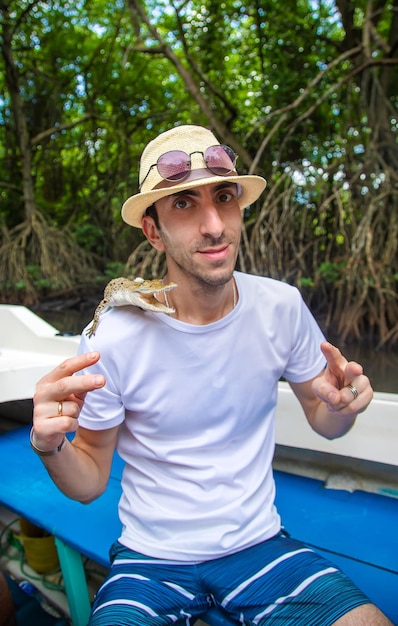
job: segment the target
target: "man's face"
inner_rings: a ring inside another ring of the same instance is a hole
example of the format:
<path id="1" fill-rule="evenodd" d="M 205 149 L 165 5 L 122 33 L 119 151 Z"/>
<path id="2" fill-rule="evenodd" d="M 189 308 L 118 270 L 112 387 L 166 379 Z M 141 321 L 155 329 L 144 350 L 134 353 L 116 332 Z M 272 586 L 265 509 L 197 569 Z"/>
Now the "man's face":
<path id="1" fill-rule="evenodd" d="M 192 279 L 201 284 L 216 286 L 225 284 L 230 280 L 236 263 L 241 233 L 241 213 L 238 201 L 238 192 L 236 184 L 226 181 L 221 183 L 211 184 L 180 192 L 157 201 L 156 205 L 160 227 L 157 248 L 165 251 L 168 265 L 168 278 L 177 282 L 184 277 Z M 143 228 L 146 235 L 147 228 L 143 222 Z"/>

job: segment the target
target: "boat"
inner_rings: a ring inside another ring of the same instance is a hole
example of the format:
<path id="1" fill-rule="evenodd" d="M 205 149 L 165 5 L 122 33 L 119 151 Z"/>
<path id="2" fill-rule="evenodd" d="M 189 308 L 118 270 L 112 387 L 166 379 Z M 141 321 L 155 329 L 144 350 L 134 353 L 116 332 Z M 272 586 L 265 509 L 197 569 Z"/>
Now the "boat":
<path id="1" fill-rule="evenodd" d="M 375 392 L 373 401 L 366 411 L 357 418 L 355 426 L 344 437 L 330 441 L 319 436 L 310 428 L 288 383 L 281 381 L 278 389 L 279 396 L 276 425 L 276 445 L 274 468 L 277 491 L 276 503 L 287 531 L 293 536 L 312 546 L 346 571 L 355 581 L 386 614 L 398 626 L 398 534 L 395 529 L 398 511 L 398 394 Z M 61 336 L 55 328 L 24 307 L 0 304 L 0 412 L 8 412 L 15 403 L 28 403 L 31 417 L 31 403 L 36 381 L 63 359 L 76 354 L 80 336 Z M 19 420 L 8 414 L 7 429 L 21 426 L 21 411 L 17 411 Z M 222 617 L 214 618 L 209 615 L 209 624 L 229 624 Z"/>
<path id="2" fill-rule="evenodd" d="M 352 492 L 358 489 L 398 498 L 398 394 L 375 391 L 373 400 L 365 412 L 359 415 L 353 428 L 343 437 L 332 440 L 325 439 L 311 429 L 289 385 L 280 381 L 276 427 L 276 448 L 274 467 L 289 472 L 325 480 L 326 487 L 348 490 Z"/>
<path id="3" fill-rule="evenodd" d="M 37 381 L 63 360 L 76 354 L 80 336 L 74 335 L 63 335 L 54 327 L 26 307 L 18 305 L 9 305 L 1 304 L 0 309 L 0 432 L 11 429 L 19 425 L 29 423 L 32 417 L 32 399 Z"/>

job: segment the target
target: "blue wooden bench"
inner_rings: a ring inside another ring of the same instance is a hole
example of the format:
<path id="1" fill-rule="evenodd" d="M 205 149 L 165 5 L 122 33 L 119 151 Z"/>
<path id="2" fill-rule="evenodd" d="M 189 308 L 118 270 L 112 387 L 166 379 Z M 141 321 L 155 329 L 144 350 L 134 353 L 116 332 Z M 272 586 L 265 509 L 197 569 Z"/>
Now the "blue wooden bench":
<path id="1" fill-rule="evenodd" d="M 291 535 L 314 546 L 345 570 L 381 609 L 398 625 L 398 534 L 397 529 L 398 499 L 360 492 L 351 493 L 325 489 L 320 481 L 276 471 L 275 475 L 277 486 L 277 504 L 285 525 Z M 105 567 L 109 567 L 108 552 L 110 546 L 120 533 L 117 504 L 121 491 L 120 479 L 123 464 L 119 457 L 115 455 L 108 487 L 104 495 L 90 505 L 83 505 L 66 498 L 53 484 L 39 458 L 31 451 L 29 443 L 29 427 L 22 427 L 0 436 L 0 503 L 54 535 L 65 585 L 73 626 L 86 626 L 90 608 L 90 601 L 81 557 L 85 556 Z M 229 620 L 217 609 L 212 609 L 201 618 L 212 626 L 232 626 L 233 622 Z"/>

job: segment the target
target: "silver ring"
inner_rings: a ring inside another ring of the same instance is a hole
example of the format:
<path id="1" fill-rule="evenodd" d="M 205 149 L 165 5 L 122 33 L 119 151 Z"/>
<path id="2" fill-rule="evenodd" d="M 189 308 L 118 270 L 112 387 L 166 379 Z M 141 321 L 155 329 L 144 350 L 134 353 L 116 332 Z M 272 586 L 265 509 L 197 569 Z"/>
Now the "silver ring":
<path id="1" fill-rule="evenodd" d="M 347 387 L 352 393 L 355 399 L 359 396 L 359 392 L 358 391 L 352 384 L 348 384 Z"/>
<path id="2" fill-rule="evenodd" d="M 58 403 L 58 416 L 61 416 L 63 413 L 63 403 L 64 402 L 60 401 Z"/>

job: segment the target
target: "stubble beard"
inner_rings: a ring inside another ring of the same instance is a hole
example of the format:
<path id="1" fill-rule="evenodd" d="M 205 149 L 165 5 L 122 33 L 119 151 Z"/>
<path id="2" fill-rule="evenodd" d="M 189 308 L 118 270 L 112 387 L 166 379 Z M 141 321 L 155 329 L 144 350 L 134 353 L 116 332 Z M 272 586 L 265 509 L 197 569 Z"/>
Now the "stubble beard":
<path id="1" fill-rule="evenodd" d="M 224 235 L 218 239 L 208 237 L 191 248 L 187 253 L 179 254 L 177 249 L 174 248 L 166 235 L 160 231 L 161 236 L 166 249 L 166 257 L 191 281 L 195 283 L 202 290 L 209 292 L 216 288 L 227 284 L 232 278 L 238 254 L 239 243 L 236 244 L 235 258 L 232 266 L 225 267 L 221 273 L 214 271 L 209 271 L 193 261 L 199 250 L 207 246 L 217 246 L 225 244 L 235 245 L 234 241 L 227 238 Z M 213 261 L 212 266 L 214 270 L 221 268 L 225 265 L 225 260 Z"/>

